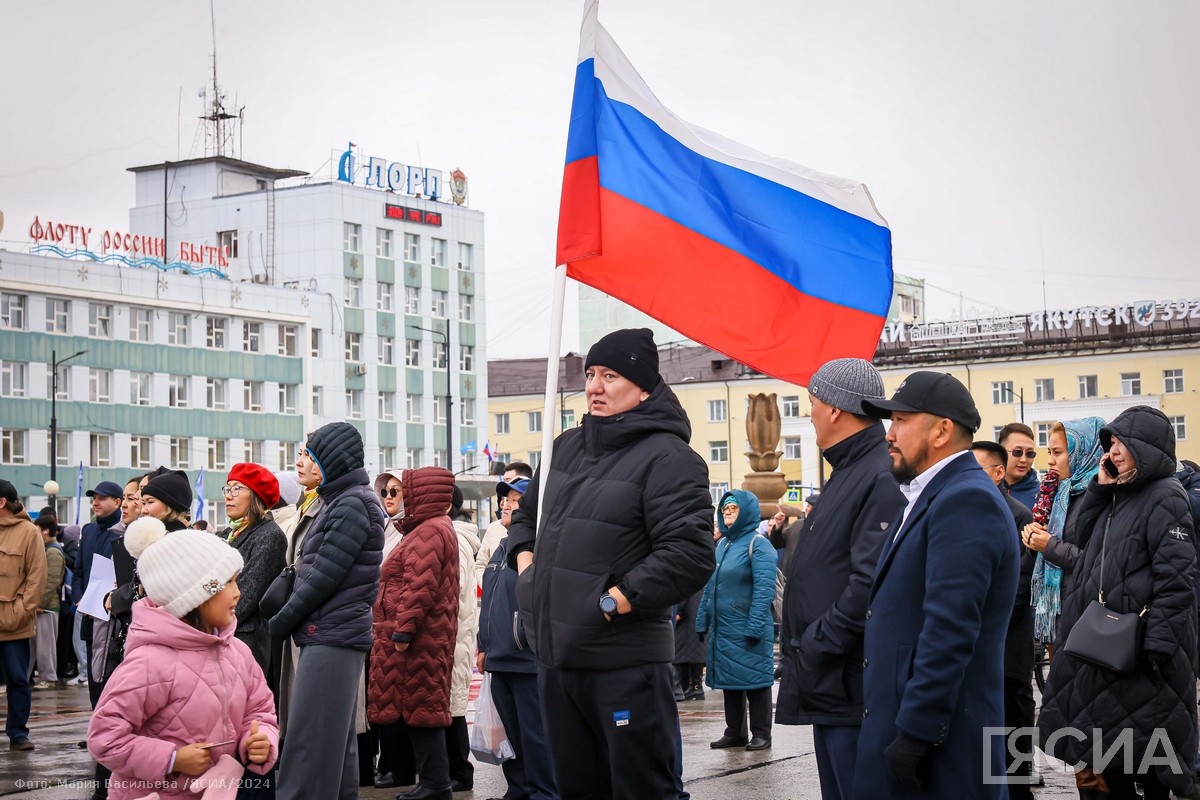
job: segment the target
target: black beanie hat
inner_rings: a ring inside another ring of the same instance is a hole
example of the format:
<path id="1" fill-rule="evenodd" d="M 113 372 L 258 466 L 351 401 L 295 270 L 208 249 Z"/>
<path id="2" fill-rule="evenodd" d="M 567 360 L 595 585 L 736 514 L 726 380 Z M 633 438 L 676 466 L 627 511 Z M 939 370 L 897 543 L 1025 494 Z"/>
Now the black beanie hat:
<path id="1" fill-rule="evenodd" d="M 650 328 L 615 330 L 600 339 L 589 350 L 584 366 L 585 370 L 594 365 L 606 366 L 631 381 L 647 392 L 653 391 L 661 380 L 658 370 L 658 351 Z"/>
<path id="2" fill-rule="evenodd" d="M 157 498 L 173 510 L 184 513 L 190 512 L 193 499 L 191 484 L 186 473 L 180 470 L 162 472 L 158 471 L 141 490 L 141 494 Z"/>

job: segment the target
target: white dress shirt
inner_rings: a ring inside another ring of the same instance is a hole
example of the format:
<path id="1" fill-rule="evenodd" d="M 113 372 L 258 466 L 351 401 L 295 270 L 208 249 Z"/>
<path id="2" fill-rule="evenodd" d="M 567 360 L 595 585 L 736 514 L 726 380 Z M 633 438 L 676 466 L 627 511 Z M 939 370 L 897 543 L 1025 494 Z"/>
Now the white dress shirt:
<path id="1" fill-rule="evenodd" d="M 956 457 L 965 456 L 974 458 L 969 449 L 946 457 L 931 466 L 907 483 L 900 484 L 899 488 L 907 500 L 901 523 L 894 536 L 898 536 L 922 492 L 943 469 Z"/>

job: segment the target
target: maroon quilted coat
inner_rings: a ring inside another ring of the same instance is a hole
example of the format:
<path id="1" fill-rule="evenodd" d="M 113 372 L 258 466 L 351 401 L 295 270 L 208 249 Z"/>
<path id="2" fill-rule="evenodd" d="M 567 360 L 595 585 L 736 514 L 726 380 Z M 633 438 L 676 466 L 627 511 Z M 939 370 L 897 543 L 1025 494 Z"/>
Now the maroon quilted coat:
<path id="1" fill-rule="evenodd" d="M 403 537 L 382 565 L 379 597 L 373 609 L 374 636 L 370 659 L 368 698 L 368 718 L 374 723 L 393 723 L 400 719 L 414 727 L 445 727 L 451 724 L 450 697 L 458 612 L 458 541 L 448 513 L 454 486 L 453 476 L 446 468 L 429 467 L 403 471 L 402 483 L 404 504 Z M 396 651 L 396 641 L 408 641 L 409 647 L 403 652 Z"/>

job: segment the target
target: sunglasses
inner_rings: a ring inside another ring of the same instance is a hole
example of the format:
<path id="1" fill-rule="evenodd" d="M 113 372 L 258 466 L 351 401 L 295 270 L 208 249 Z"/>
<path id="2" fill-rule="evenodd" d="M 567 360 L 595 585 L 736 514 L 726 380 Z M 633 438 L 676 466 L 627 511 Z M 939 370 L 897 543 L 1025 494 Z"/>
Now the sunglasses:
<path id="1" fill-rule="evenodd" d="M 1018 449 L 1009 451 L 1011 456 L 1016 459 L 1025 458 L 1032 460 L 1036 458 L 1037 454 L 1037 450 L 1033 449 L 1024 450 Z"/>
<path id="2" fill-rule="evenodd" d="M 386 499 L 393 498 L 401 494 L 401 489 L 395 488 L 389 489 L 384 489 L 379 492 L 380 498 Z"/>

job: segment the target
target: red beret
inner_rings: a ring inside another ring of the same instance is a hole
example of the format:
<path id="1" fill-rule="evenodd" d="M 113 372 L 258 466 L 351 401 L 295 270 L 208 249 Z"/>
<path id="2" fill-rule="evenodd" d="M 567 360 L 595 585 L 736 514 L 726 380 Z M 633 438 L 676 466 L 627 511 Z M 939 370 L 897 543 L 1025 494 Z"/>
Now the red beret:
<path id="1" fill-rule="evenodd" d="M 248 463 L 238 463 L 230 470 L 227 481 L 237 481 L 246 486 L 260 498 L 268 509 L 274 507 L 280 499 L 280 492 L 278 480 L 271 471 L 260 465 Z"/>

